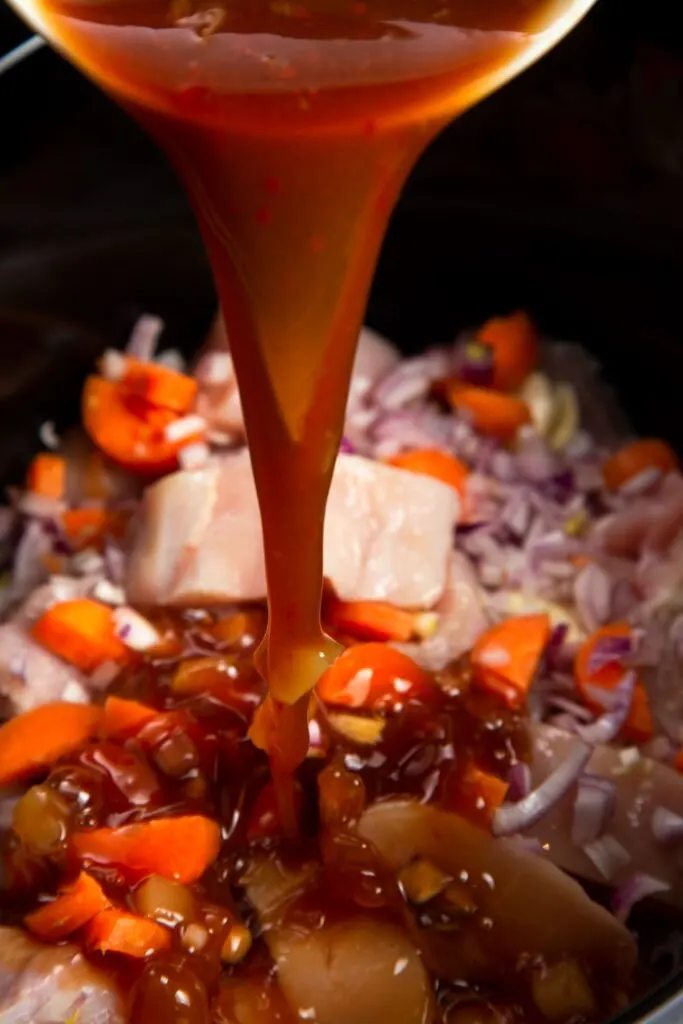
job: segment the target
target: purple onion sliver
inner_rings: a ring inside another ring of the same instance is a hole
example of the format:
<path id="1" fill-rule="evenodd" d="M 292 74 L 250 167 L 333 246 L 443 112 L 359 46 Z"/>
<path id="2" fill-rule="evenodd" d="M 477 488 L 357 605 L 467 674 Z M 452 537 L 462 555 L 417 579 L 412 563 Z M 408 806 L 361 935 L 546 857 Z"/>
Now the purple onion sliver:
<path id="1" fill-rule="evenodd" d="M 587 673 L 592 677 L 608 665 L 613 664 L 623 664 L 633 653 L 633 642 L 631 636 L 606 636 L 599 639 L 594 645 L 587 663 Z"/>
<path id="2" fill-rule="evenodd" d="M 454 353 L 454 359 L 453 372 L 459 379 L 468 384 L 480 387 L 491 387 L 493 383 L 494 369 L 493 351 L 491 347 L 475 340 L 459 344 Z"/>
<path id="3" fill-rule="evenodd" d="M 504 803 L 495 813 L 492 824 L 492 833 L 497 836 L 513 835 L 530 827 L 545 816 L 566 794 L 585 768 L 592 754 L 592 749 L 588 744 L 578 741 L 573 744 L 567 757 L 540 785 L 517 803 Z"/>
<path id="4" fill-rule="evenodd" d="M 628 672 L 612 692 L 614 699 L 612 706 L 592 724 L 585 726 L 580 726 L 577 730 L 584 742 L 594 745 L 610 744 L 617 737 L 627 720 L 631 709 L 636 682 L 636 676 L 634 672 Z"/>
<path id="5" fill-rule="evenodd" d="M 342 436 L 339 448 L 339 454 L 354 454 L 356 449 L 355 448 L 346 436 Z"/>
<path id="6" fill-rule="evenodd" d="M 574 846 L 583 847 L 599 838 L 613 815 L 616 805 L 614 784 L 609 780 L 586 772 L 579 780 L 577 793 L 574 805 L 571 838 Z"/>
<path id="7" fill-rule="evenodd" d="M 651 821 L 652 834 L 657 841 L 661 843 L 677 843 L 683 841 L 683 816 L 680 815 L 666 808 L 660 806 L 654 809 Z"/>
<path id="8" fill-rule="evenodd" d="M 592 632 L 607 622 L 610 617 L 612 598 L 612 580 L 606 571 L 594 562 L 589 562 L 577 575 L 574 585 L 574 598 L 578 613 L 585 628 Z"/>
<path id="9" fill-rule="evenodd" d="M 649 897 L 669 891 L 671 886 L 662 880 L 640 871 L 614 890 L 611 901 L 612 909 L 616 917 L 623 922 L 627 920 L 633 907 L 639 902 Z"/>
<path id="10" fill-rule="evenodd" d="M 511 801 L 515 803 L 527 796 L 531 792 L 532 784 L 531 768 L 525 762 L 520 762 L 511 766 L 508 775 L 508 788 L 507 798 Z"/>

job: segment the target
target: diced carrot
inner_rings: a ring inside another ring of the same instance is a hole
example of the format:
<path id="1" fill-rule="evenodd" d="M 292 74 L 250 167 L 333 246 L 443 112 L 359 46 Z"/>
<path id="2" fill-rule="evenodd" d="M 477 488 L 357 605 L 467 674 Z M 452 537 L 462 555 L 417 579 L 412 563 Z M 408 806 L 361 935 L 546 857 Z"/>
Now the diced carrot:
<path id="1" fill-rule="evenodd" d="M 465 484 L 470 471 L 466 464 L 454 456 L 437 449 L 418 449 L 399 454 L 387 460 L 392 465 L 412 472 L 430 476 L 452 487 L 463 497 L 465 491 Z"/>
<path id="2" fill-rule="evenodd" d="M 477 340 L 489 346 L 493 351 L 494 367 L 493 388 L 504 391 L 514 391 L 521 387 L 525 380 L 538 364 L 539 349 L 537 332 L 529 317 L 521 310 L 506 317 L 494 318 L 483 325 L 477 333 Z"/>
<path id="3" fill-rule="evenodd" d="M 390 707 L 396 703 L 403 703 L 417 692 L 428 693 L 432 684 L 426 672 L 409 657 L 394 649 L 381 643 L 365 643 L 347 649 L 326 671 L 317 684 L 317 696 L 326 703 L 350 707 Z"/>
<path id="4" fill-rule="evenodd" d="M 141 399 L 127 401 L 125 393 L 119 384 L 97 376 L 92 376 L 87 379 L 83 393 L 82 416 L 85 429 L 98 447 L 108 456 L 131 471 L 146 474 L 161 474 L 177 468 L 177 455 L 181 448 L 201 439 L 201 432 L 171 442 L 166 435 L 166 428 L 178 420 L 178 414 L 167 409 L 153 406 Z"/>
<path id="5" fill-rule="evenodd" d="M 217 857 L 220 845 L 220 831 L 217 823 L 198 814 L 173 818 L 160 818 L 115 828 L 104 828 L 73 834 L 72 839 L 73 849 L 84 863 L 115 865 L 134 878 L 154 874 L 185 883 L 195 882 Z"/>
<path id="6" fill-rule="evenodd" d="M 113 510 L 102 507 L 85 507 L 65 511 L 61 518 L 63 530 L 73 549 L 79 551 L 87 547 L 94 547 L 101 549 L 108 536 L 119 541 L 124 536 L 130 515 L 120 510 Z"/>
<path id="7" fill-rule="evenodd" d="M 369 640 L 406 642 L 413 638 L 425 636 L 434 630 L 438 619 L 433 613 L 417 613 L 397 608 L 389 603 L 368 601 L 357 601 L 345 602 L 332 599 L 325 602 L 324 609 L 324 621 L 332 628 L 342 634 L 347 633 L 360 639 Z"/>
<path id="8" fill-rule="evenodd" d="M 93 599 L 84 598 L 57 603 L 44 612 L 31 629 L 33 637 L 45 647 L 65 660 L 87 673 L 92 672 L 101 663 L 107 661 L 121 662 L 129 658 L 128 650 L 116 634 L 114 616 L 110 607 Z"/>
<path id="9" fill-rule="evenodd" d="M 50 767 L 63 757 L 76 751 L 97 733 L 102 720 L 102 709 L 77 703 L 58 702 L 42 705 L 10 720 L 0 726 L 0 786 L 31 777 Z"/>
<path id="10" fill-rule="evenodd" d="M 605 485 L 610 491 L 615 491 L 647 469 L 658 469 L 665 473 L 676 470 L 680 463 L 674 451 L 666 442 L 655 439 L 643 439 L 625 445 L 603 463 L 602 470 Z"/>
<path id="11" fill-rule="evenodd" d="M 157 952 L 167 949 L 171 943 L 171 933 L 167 928 L 148 918 L 116 909 L 107 909 L 100 913 L 90 921 L 85 930 L 85 942 L 90 949 L 104 953 L 116 953 L 124 956 L 140 959 Z"/>
<path id="12" fill-rule="evenodd" d="M 47 453 L 42 453 L 35 456 L 30 465 L 27 477 L 27 490 L 46 498 L 59 500 L 64 497 L 66 482 L 66 461 L 60 456 Z"/>
<path id="13" fill-rule="evenodd" d="M 539 614 L 509 618 L 486 631 L 476 642 L 471 655 L 474 682 L 480 687 L 497 693 L 509 706 L 516 708 L 522 706 L 550 637 L 551 627 L 548 615 Z"/>
<path id="14" fill-rule="evenodd" d="M 625 667 L 617 660 L 605 664 L 596 671 L 590 672 L 589 665 L 592 654 L 597 645 L 605 639 L 631 637 L 632 627 L 626 622 L 616 622 L 600 628 L 588 637 L 577 653 L 574 666 L 574 673 L 577 686 L 585 703 L 597 715 L 605 709 L 591 694 L 591 687 L 608 690 L 614 689 L 625 675 Z M 642 681 L 638 678 L 634 691 L 633 700 L 629 716 L 623 730 L 624 737 L 635 742 L 645 742 L 652 737 L 654 728 L 648 695 Z"/>
<path id="15" fill-rule="evenodd" d="M 125 360 L 125 369 L 121 384 L 125 390 L 140 397 L 152 405 L 181 414 L 186 414 L 193 406 L 198 390 L 198 383 L 193 377 L 161 364 L 141 361 L 128 355 Z"/>
<path id="16" fill-rule="evenodd" d="M 135 700 L 125 699 L 114 696 L 108 696 L 105 701 L 103 709 L 102 733 L 109 738 L 123 738 L 135 735 L 138 731 L 155 719 L 160 714 L 155 710 Z"/>
<path id="17" fill-rule="evenodd" d="M 76 880 L 63 888 L 55 900 L 42 906 L 25 917 L 24 921 L 29 930 L 45 941 L 57 941 L 65 938 L 86 924 L 100 912 L 110 907 L 110 901 L 94 878 L 82 871 Z"/>
<path id="18" fill-rule="evenodd" d="M 514 439 L 520 427 L 530 422 L 531 417 L 527 404 L 522 400 L 495 390 L 461 385 L 456 381 L 450 383 L 448 394 L 449 401 L 455 408 L 468 414 L 474 427 L 478 432 L 501 441 L 509 441 Z"/>
<path id="19" fill-rule="evenodd" d="M 483 804 L 482 810 L 486 812 L 487 817 L 491 817 L 495 811 L 504 801 L 509 788 L 508 784 L 496 776 L 482 770 L 470 762 L 465 770 L 462 780 L 462 785 L 466 795 L 474 798 L 474 805 Z"/>
<path id="20" fill-rule="evenodd" d="M 677 754 L 674 760 L 674 766 L 677 771 L 683 773 L 683 747 Z"/>

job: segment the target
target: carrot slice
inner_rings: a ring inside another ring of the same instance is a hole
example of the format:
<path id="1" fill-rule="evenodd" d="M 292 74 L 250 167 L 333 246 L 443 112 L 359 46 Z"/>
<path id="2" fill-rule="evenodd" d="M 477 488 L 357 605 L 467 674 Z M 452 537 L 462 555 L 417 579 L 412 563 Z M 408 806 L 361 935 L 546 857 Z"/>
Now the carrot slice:
<path id="1" fill-rule="evenodd" d="M 82 550 L 87 547 L 94 547 L 101 549 L 107 537 L 118 540 L 123 539 L 130 516 L 120 510 L 113 510 L 100 507 L 89 507 L 64 511 L 61 519 L 62 527 L 71 547 L 78 551 Z"/>
<path id="2" fill-rule="evenodd" d="M 63 888 L 55 900 L 42 906 L 25 917 L 24 921 L 29 930 L 45 941 L 56 941 L 65 938 L 86 924 L 100 912 L 111 906 L 110 901 L 94 878 L 82 871 L 76 880 Z"/>
<path id="3" fill-rule="evenodd" d="M 453 407 L 468 414 L 474 427 L 478 432 L 501 441 L 510 441 L 515 437 L 520 427 L 530 422 L 531 417 L 528 406 L 522 400 L 495 390 L 461 385 L 458 381 L 450 381 L 448 387 L 448 399 Z"/>
<path id="4" fill-rule="evenodd" d="M 539 349 L 537 332 L 530 318 L 523 311 L 518 311 L 508 316 L 491 319 L 481 327 L 477 333 L 477 340 L 489 346 L 493 351 L 494 367 L 493 388 L 504 391 L 514 391 L 521 387 L 525 380 L 536 367 L 539 357 Z"/>
<path id="5" fill-rule="evenodd" d="M 347 602 L 330 600 L 325 603 L 324 618 L 328 625 L 340 633 L 347 633 L 360 639 L 368 640 L 405 642 L 417 637 L 423 637 L 433 631 L 438 620 L 433 613 L 417 613 L 398 608 L 386 602 L 360 601 Z"/>
<path id="6" fill-rule="evenodd" d="M 496 776 L 486 772 L 471 763 L 466 768 L 461 781 L 464 795 L 472 806 L 481 812 L 489 820 L 504 801 L 509 788 L 508 784 Z"/>
<path id="7" fill-rule="evenodd" d="M 82 416 L 85 429 L 98 447 L 112 459 L 133 472 L 159 474 L 177 469 L 177 454 L 181 448 L 202 438 L 199 432 L 171 442 L 166 435 L 166 428 L 178 420 L 177 414 L 167 409 L 155 407 L 138 398 L 136 403 L 127 401 L 124 390 L 117 383 L 92 375 L 87 380 L 83 391 Z"/>
<path id="8" fill-rule="evenodd" d="M 0 786 L 31 777 L 50 767 L 63 757 L 72 753 L 97 734 L 102 718 L 102 709 L 86 705 L 62 702 L 43 705 L 14 718 L 0 726 Z"/>
<path id="9" fill-rule="evenodd" d="M 466 464 L 454 456 L 437 449 L 420 449 L 401 453 L 387 460 L 390 465 L 416 473 L 430 476 L 452 487 L 463 497 L 465 490 L 466 480 L 470 471 Z"/>
<path id="10" fill-rule="evenodd" d="M 544 613 L 510 618 L 492 627 L 478 639 L 472 651 L 473 681 L 480 687 L 498 694 L 510 707 L 517 708 L 523 703 L 549 639 L 551 630 L 549 618 Z"/>
<path id="11" fill-rule="evenodd" d="M 365 643 L 347 649 L 326 671 L 317 684 L 317 695 L 326 703 L 350 707 L 390 707 L 395 703 L 403 703 L 417 692 L 425 693 L 433 686 L 428 675 L 409 657 L 381 643 Z"/>
<path id="12" fill-rule="evenodd" d="M 597 715 L 605 709 L 591 694 L 591 687 L 613 690 L 624 676 L 625 668 L 617 659 L 602 666 L 596 671 L 591 671 L 590 666 L 591 657 L 595 649 L 603 640 L 613 638 L 629 638 L 633 631 L 628 623 L 618 622 L 599 628 L 583 643 L 576 656 L 574 667 L 574 674 L 577 686 L 585 703 Z M 637 680 L 630 712 L 623 730 L 624 737 L 637 742 L 645 742 L 653 735 L 654 727 L 647 692 L 641 680 Z"/>
<path id="13" fill-rule="evenodd" d="M 141 361 L 128 355 L 126 359 L 122 385 L 125 390 L 142 398 L 152 405 L 182 414 L 187 413 L 192 407 L 198 391 L 198 383 L 193 377 L 160 364 Z"/>
<path id="14" fill-rule="evenodd" d="M 643 439 L 624 446 L 603 463 L 602 471 L 605 484 L 609 490 L 615 491 L 647 469 L 658 469 L 665 473 L 677 470 L 679 463 L 676 453 L 666 442 L 655 439 Z"/>
<path id="15" fill-rule="evenodd" d="M 171 943 L 171 935 L 169 930 L 156 922 L 142 916 L 116 909 L 106 909 L 93 918 L 87 926 L 85 933 L 85 942 L 90 949 L 104 953 L 111 952 L 138 959 L 142 959 L 154 953 L 167 949 Z"/>
<path id="16" fill-rule="evenodd" d="M 116 828 L 104 828 L 74 834 L 72 838 L 73 849 L 82 861 L 96 864 L 115 865 L 134 877 L 156 874 L 185 883 L 196 881 L 217 857 L 220 845 L 220 831 L 217 823 L 198 814 L 173 818 L 160 818 Z"/>
<path id="17" fill-rule="evenodd" d="M 160 714 L 156 710 L 137 701 L 119 698 L 115 696 L 108 696 L 104 702 L 102 730 L 103 734 L 111 738 L 124 738 L 134 735 L 146 725 L 153 721 Z"/>
<path id="18" fill-rule="evenodd" d="M 66 462 L 61 456 L 45 453 L 41 453 L 32 460 L 28 472 L 26 485 L 28 490 L 43 497 L 59 500 L 64 496 L 66 484 Z"/>
<path id="19" fill-rule="evenodd" d="M 93 599 L 85 598 L 59 603 L 52 606 L 34 624 L 31 631 L 36 640 L 52 652 L 87 673 L 91 672 L 104 661 L 124 661 L 128 656 L 128 650 L 116 634 L 113 613 L 110 607 Z"/>

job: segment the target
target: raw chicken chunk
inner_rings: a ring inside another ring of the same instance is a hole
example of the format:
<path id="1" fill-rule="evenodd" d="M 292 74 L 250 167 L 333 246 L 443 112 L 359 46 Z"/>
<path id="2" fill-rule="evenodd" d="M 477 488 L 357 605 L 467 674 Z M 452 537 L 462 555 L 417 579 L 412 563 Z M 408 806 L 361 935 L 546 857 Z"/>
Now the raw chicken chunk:
<path id="1" fill-rule="evenodd" d="M 21 713 L 32 709 L 44 703 L 60 700 L 75 702 L 89 702 L 88 684 L 79 671 L 41 647 L 15 623 L 0 624 L 0 717 Z"/>

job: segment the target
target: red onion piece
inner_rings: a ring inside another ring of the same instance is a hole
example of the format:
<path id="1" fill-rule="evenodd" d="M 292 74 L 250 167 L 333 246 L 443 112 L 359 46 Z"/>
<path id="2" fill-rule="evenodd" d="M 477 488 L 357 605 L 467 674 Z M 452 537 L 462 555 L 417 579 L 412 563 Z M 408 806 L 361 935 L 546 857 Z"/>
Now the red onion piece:
<path id="1" fill-rule="evenodd" d="M 442 349 L 432 351 L 420 356 L 403 361 L 378 383 L 372 393 L 372 400 L 386 410 L 392 411 L 401 409 L 413 402 L 426 397 L 433 382 L 439 379 L 450 375 L 452 368 L 452 357 L 450 352 Z"/>
<path id="2" fill-rule="evenodd" d="M 593 562 L 589 562 L 577 575 L 574 586 L 574 597 L 579 615 L 585 627 L 590 631 L 594 631 L 607 622 L 610 617 L 612 601 L 612 580 L 608 573 L 600 566 Z"/>
<path id="3" fill-rule="evenodd" d="M 462 343 L 455 348 L 453 372 L 459 379 L 465 383 L 480 387 L 492 387 L 494 371 L 494 358 L 491 346 L 474 340 L 470 340 Z"/>
<path id="4" fill-rule="evenodd" d="M 683 816 L 680 815 L 666 808 L 660 806 L 654 809 L 651 821 L 651 828 L 655 839 L 661 843 L 675 843 L 683 841 Z"/>
<path id="5" fill-rule="evenodd" d="M 523 762 L 520 762 L 511 766 L 508 775 L 508 790 L 507 797 L 511 802 L 515 803 L 529 795 L 532 787 L 532 779 L 530 766 Z"/>
<path id="6" fill-rule="evenodd" d="M 497 836 L 513 835 L 530 827 L 546 815 L 562 798 L 576 781 L 586 766 L 592 754 L 592 749 L 588 744 L 577 741 L 573 746 L 568 756 L 538 787 L 516 803 L 505 803 L 496 811 L 492 824 L 492 833 Z"/>
<path id="7" fill-rule="evenodd" d="M 160 318 L 150 315 L 142 315 L 135 324 L 126 347 L 126 353 L 144 362 L 149 362 L 153 360 L 159 338 L 163 330 L 164 324 Z"/>
<path id="8" fill-rule="evenodd" d="M 339 454 L 354 454 L 356 449 L 351 442 L 346 436 L 342 436 L 339 448 Z"/>
<path id="9" fill-rule="evenodd" d="M 631 910 L 637 903 L 650 896 L 656 895 L 670 890 L 670 885 L 662 880 L 643 872 L 635 874 L 614 891 L 611 902 L 613 912 L 618 919 L 625 922 L 630 914 Z"/>
<path id="10" fill-rule="evenodd" d="M 612 700 L 611 705 L 594 723 L 586 726 L 580 726 L 576 729 L 584 742 L 594 745 L 610 744 L 617 737 L 627 720 L 632 704 L 636 681 L 636 676 L 634 672 L 628 672 L 611 693 Z"/>
<path id="11" fill-rule="evenodd" d="M 609 664 L 622 663 L 634 653 L 634 645 L 631 636 L 607 636 L 601 638 L 594 646 L 588 661 L 587 668 L 589 675 L 593 676 Z"/>
<path id="12" fill-rule="evenodd" d="M 575 846 L 582 847 L 595 841 L 603 832 L 615 810 L 615 786 L 611 781 L 591 773 L 585 773 L 579 780 L 577 794 L 574 805 L 571 838 Z"/>
<path id="13" fill-rule="evenodd" d="M 621 869 L 625 867 L 630 861 L 631 857 L 627 850 L 611 834 L 606 834 L 584 846 L 584 851 L 597 869 L 607 881 L 612 881 Z"/>
<path id="14" fill-rule="evenodd" d="M 147 651 L 157 646 L 161 638 L 158 632 L 149 621 L 129 607 L 125 606 L 114 609 L 113 615 L 116 635 L 130 649 L 141 652 Z"/>

